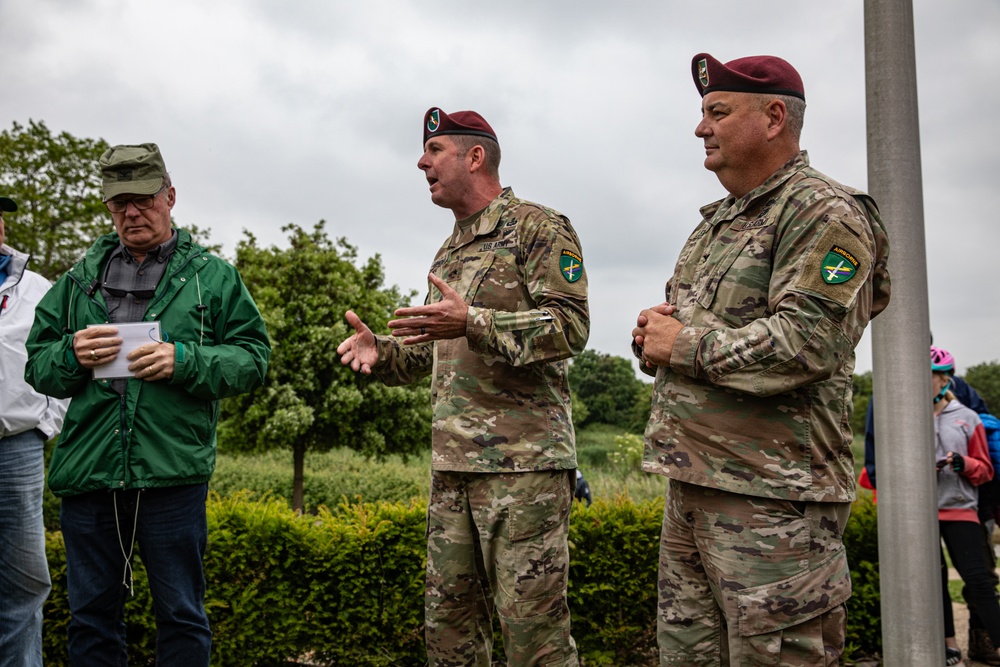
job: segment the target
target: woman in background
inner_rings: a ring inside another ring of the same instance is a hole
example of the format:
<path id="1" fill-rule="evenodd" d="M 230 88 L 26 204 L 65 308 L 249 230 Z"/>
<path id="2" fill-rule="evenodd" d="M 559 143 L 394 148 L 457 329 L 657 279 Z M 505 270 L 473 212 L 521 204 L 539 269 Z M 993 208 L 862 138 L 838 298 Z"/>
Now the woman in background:
<path id="1" fill-rule="evenodd" d="M 985 431 L 979 416 L 959 402 L 950 388 L 955 369 L 955 359 L 946 350 L 931 346 L 931 355 L 938 499 L 940 533 L 953 565 L 964 582 L 963 594 L 970 607 L 974 607 L 985 626 L 994 646 L 1000 646 L 1000 603 L 990 578 L 982 547 L 982 537 L 978 512 L 978 486 L 992 479 L 994 473 L 988 450 Z M 946 647 L 946 665 L 962 664 L 962 657 L 956 641 L 951 603 L 947 588 L 948 572 L 943 551 L 941 555 Z"/>

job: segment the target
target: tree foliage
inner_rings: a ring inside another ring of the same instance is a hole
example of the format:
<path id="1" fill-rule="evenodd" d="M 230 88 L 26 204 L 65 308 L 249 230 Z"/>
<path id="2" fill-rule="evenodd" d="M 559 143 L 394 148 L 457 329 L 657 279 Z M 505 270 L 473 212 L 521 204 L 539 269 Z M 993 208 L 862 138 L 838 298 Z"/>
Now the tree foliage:
<path id="1" fill-rule="evenodd" d="M 574 423 L 578 428 L 595 423 L 603 423 L 618 426 L 624 430 L 641 432 L 648 418 L 650 406 L 649 401 L 650 391 L 646 384 L 637 378 L 630 361 L 624 358 L 589 350 L 585 351 L 572 360 L 569 370 L 569 378 L 571 389 L 577 400 L 586 406 L 584 417 L 574 411 Z"/>
<path id="2" fill-rule="evenodd" d="M 110 219 L 101 197 L 101 180 L 98 158 L 109 145 L 102 139 L 79 139 L 65 132 L 54 135 L 42 121 L 29 120 L 27 127 L 14 121 L 12 129 L 0 132 L 0 189 L 18 203 L 19 211 L 9 215 L 7 231 L 9 245 L 32 256 L 32 269 L 53 280 L 78 260 L 97 237 L 111 230 Z"/>
<path id="3" fill-rule="evenodd" d="M 378 380 L 357 374 L 341 364 L 335 348 L 351 333 L 343 317 L 347 309 L 352 309 L 377 333 L 385 333 L 394 309 L 409 302 L 396 287 L 385 288 L 381 260 L 377 255 L 359 266 L 356 249 L 344 239 L 329 240 L 321 220 L 310 233 L 295 225 L 286 225 L 290 248 L 262 248 L 248 231 L 237 247 L 236 263 L 267 324 L 273 349 L 265 384 L 251 393 L 225 400 L 219 431 L 219 447 L 228 451 L 261 451 L 284 447 L 293 451 L 295 466 L 293 506 L 302 508 L 302 472 L 305 451 L 324 451 L 342 445 L 376 458 L 388 453 L 411 454 L 429 445 L 431 416 L 428 382 L 408 387 L 385 387 Z"/>
<path id="4" fill-rule="evenodd" d="M 7 215 L 7 245 L 32 256 L 31 268 L 52 281 L 78 261 L 98 237 L 113 230 L 110 215 L 102 200 L 102 180 L 98 159 L 110 145 L 102 139 L 77 138 L 65 131 L 54 135 L 43 121 L 29 120 L 26 127 L 15 121 L 11 129 L 0 132 L 0 194 L 10 197 L 18 203 L 18 211 Z M 208 243 L 211 229 L 186 226 L 195 241 L 212 252 L 218 252 L 221 246 Z"/>
<path id="5" fill-rule="evenodd" d="M 986 403 L 991 412 L 996 416 L 1000 411 L 1000 361 L 995 360 L 988 362 L 981 363 L 967 369 L 964 378 L 980 395 Z"/>

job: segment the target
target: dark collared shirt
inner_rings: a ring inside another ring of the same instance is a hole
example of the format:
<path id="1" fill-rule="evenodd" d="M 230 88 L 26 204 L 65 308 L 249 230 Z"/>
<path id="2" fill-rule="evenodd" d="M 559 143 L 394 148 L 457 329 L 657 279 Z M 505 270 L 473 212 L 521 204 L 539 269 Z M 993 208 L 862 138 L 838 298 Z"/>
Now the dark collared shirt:
<path id="1" fill-rule="evenodd" d="M 108 306 L 109 316 L 112 323 L 142 321 L 149 303 L 149 298 L 136 297 L 136 291 L 143 297 L 142 292 L 155 290 L 177 245 L 177 233 L 174 229 L 169 240 L 147 252 L 142 262 L 138 263 L 130 251 L 122 244 L 111 254 L 105 267 L 101 288 L 102 293 Z M 127 291 L 123 296 L 117 296 L 108 291 L 108 287 L 118 291 Z"/>
<path id="2" fill-rule="evenodd" d="M 131 252 L 121 243 L 109 257 L 105 267 L 101 290 L 108 307 L 110 323 L 138 322 L 142 320 L 150 301 L 142 291 L 153 292 L 165 273 L 167 265 L 177 246 L 178 236 L 175 229 L 169 240 L 147 252 L 142 262 L 137 262 Z M 110 384 L 120 394 L 124 394 L 127 383 L 127 379 L 113 379 Z M 118 297 L 109 291 L 109 287 L 119 292 L 124 291 L 128 293 Z"/>

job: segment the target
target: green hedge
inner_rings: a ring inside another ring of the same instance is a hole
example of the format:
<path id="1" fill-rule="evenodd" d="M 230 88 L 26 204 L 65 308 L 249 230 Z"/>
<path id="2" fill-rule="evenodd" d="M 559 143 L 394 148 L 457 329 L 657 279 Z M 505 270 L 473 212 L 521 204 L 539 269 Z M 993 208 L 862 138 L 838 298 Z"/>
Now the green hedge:
<path id="1" fill-rule="evenodd" d="M 852 596 L 847 603 L 848 618 L 846 655 L 856 658 L 880 656 L 882 648 L 882 630 L 880 606 L 877 511 L 870 491 L 859 489 L 859 496 L 853 505 L 851 515 L 843 538 L 848 557 L 852 583 Z"/>
<path id="2" fill-rule="evenodd" d="M 209 545 L 206 557 L 207 607 L 214 634 L 213 666 L 287 665 L 298 658 L 321 664 L 370 666 L 423 665 L 422 608 L 426 505 L 422 502 L 342 505 L 331 511 L 321 508 L 317 515 L 297 516 L 279 498 L 251 499 L 248 493 L 223 497 L 213 494 L 208 503 Z M 569 597 L 573 618 L 573 634 L 588 665 L 655 665 L 656 572 L 662 501 L 636 503 L 621 497 L 573 508 L 570 535 L 571 560 Z M 66 661 L 66 629 L 69 619 L 65 583 L 65 552 L 60 532 L 48 535 L 48 553 L 54 588 L 45 609 L 44 648 L 46 665 L 63 665 Z M 148 587 L 141 562 L 135 569 L 135 595 L 125 604 L 131 665 L 153 664 L 155 635 Z M 853 647 L 861 649 L 860 635 L 871 633 L 870 619 L 850 619 L 849 637 Z M 868 536 L 856 535 L 858 541 L 871 544 Z"/>

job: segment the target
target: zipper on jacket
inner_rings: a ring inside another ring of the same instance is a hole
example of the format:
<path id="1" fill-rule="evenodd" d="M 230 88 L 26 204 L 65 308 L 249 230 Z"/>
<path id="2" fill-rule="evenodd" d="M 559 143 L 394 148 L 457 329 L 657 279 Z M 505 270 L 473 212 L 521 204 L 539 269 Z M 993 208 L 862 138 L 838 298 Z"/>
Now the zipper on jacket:
<path id="1" fill-rule="evenodd" d="M 97 305 L 103 312 L 106 319 L 110 320 L 110 314 L 106 306 L 97 300 L 95 296 L 98 290 L 98 286 L 94 285 L 95 289 L 91 292 L 88 285 L 83 284 L 73 273 L 67 273 L 69 277 L 93 304 Z"/>
<path id="2" fill-rule="evenodd" d="M 120 396 L 120 429 L 123 466 L 123 479 L 119 481 L 119 486 L 123 488 L 128 484 L 128 477 L 127 436 L 127 415 L 126 396 L 124 392 Z"/>

